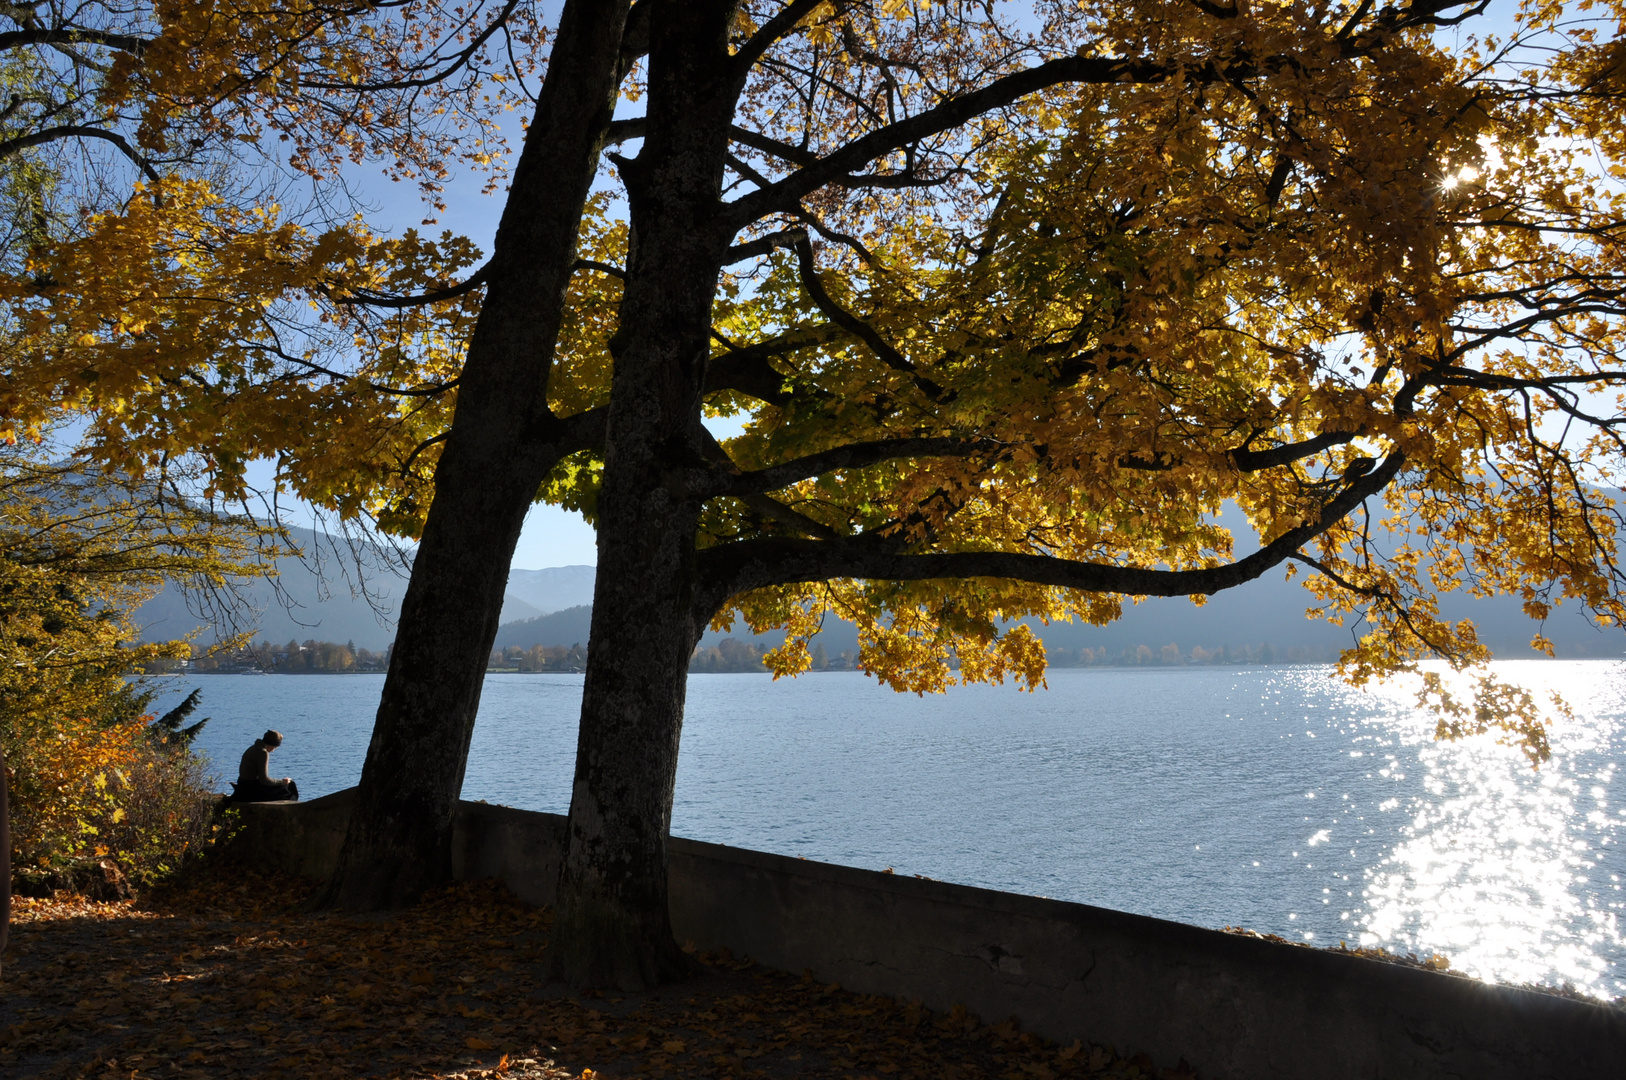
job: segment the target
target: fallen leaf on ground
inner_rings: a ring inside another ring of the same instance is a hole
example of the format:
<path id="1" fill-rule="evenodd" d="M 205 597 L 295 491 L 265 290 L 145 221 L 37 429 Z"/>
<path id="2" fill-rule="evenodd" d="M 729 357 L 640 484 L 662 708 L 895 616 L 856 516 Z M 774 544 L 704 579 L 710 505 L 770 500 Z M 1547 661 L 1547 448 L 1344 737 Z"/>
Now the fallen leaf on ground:
<path id="1" fill-rule="evenodd" d="M 989 1025 L 963 1008 L 936 1013 L 915 1003 L 857 994 L 757 965 L 747 958 L 691 952 L 692 977 L 650 993 L 580 992 L 546 980 L 541 966 L 552 914 L 523 904 L 495 882 L 456 883 L 406 911 L 371 917 L 302 911 L 311 883 L 224 868 L 195 874 L 149 899 L 103 904 L 67 897 L 18 901 L 0 994 L 0 1074 L 11 1080 L 351 1080 L 363 1077 L 418 1080 L 687 1080 L 759 1077 L 1021 1080 L 1107 1075 L 1131 1080 L 1158 1075 L 1144 1054 L 1129 1063 L 1106 1047 L 1077 1043 L 1061 1049 L 1022 1030 L 1014 1018 Z"/>

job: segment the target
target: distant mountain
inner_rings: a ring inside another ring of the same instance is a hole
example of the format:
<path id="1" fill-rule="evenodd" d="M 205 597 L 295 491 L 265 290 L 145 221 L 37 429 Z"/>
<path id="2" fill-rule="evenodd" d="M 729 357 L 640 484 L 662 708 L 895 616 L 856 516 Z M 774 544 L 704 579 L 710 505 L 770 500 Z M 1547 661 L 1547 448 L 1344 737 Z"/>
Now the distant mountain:
<path id="1" fill-rule="evenodd" d="M 239 614 L 243 625 L 254 628 L 254 639 L 281 644 L 289 640 L 353 641 L 357 646 L 381 652 L 394 639 L 396 615 L 408 581 L 403 568 L 390 568 L 382 551 L 367 561 L 366 586 L 375 596 L 377 608 L 351 587 L 356 573 L 328 539 L 308 529 L 293 529 L 293 539 L 307 552 L 307 559 L 288 557 L 278 560 L 276 584 L 262 579 L 247 583 L 241 590 L 248 606 Z M 513 569 L 500 618 L 504 624 L 536 619 L 550 613 L 591 603 L 595 569 L 591 566 L 569 566 L 537 570 Z M 135 613 L 144 641 L 169 640 L 201 629 L 200 641 L 214 641 L 216 628 L 194 609 L 183 592 L 171 584 Z M 321 554 L 316 567 L 308 562 Z M 585 629 L 578 640 L 586 642 Z"/>
<path id="2" fill-rule="evenodd" d="M 511 591 L 505 594 L 499 618 L 500 623 L 504 624 L 517 621 L 533 619 L 546 613 L 545 612 L 515 596 Z"/>
<path id="3" fill-rule="evenodd" d="M 507 586 L 508 602 L 518 602 L 532 609 L 530 614 L 516 614 L 515 618 L 530 618 L 592 603 L 596 568 L 589 565 L 572 565 L 537 570 L 511 569 Z M 502 622 L 509 622 L 508 607 L 506 602 Z"/>
<path id="4" fill-rule="evenodd" d="M 1155 598 L 1127 607 L 1121 620 L 1102 628 L 1069 622 L 1033 627 L 1052 650 L 1106 649 L 1111 657 L 1144 644 L 1155 651 L 1174 643 L 1184 655 L 1194 647 L 1237 650 L 1269 643 L 1278 650 L 1297 649 L 1323 659 L 1350 643 L 1352 630 L 1303 617 L 1311 595 L 1276 571 L 1253 583 L 1215 595 L 1200 609 L 1186 598 Z M 377 652 L 394 639 L 394 613 L 405 590 L 405 577 L 374 567 L 368 586 L 381 597 L 378 613 L 361 597 L 354 596 L 330 553 L 324 581 L 299 559 L 282 559 L 280 585 L 296 606 L 290 611 L 277 602 L 270 586 L 261 581 L 248 590 L 259 613 L 255 638 L 281 643 L 290 639 L 348 641 Z M 496 647 L 566 646 L 587 643 L 595 567 L 576 565 L 535 570 L 515 569 L 510 574 Z M 1451 619 L 1474 618 L 1483 641 L 1502 657 L 1535 657 L 1528 644 L 1538 627 L 1524 616 L 1515 598 L 1481 599 L 1442 597 L 1442 613 Z M 1544 629 L 1560 657 L 1618 657 L 1626 654 L 1626 632 L 1591 626 L 1571 604 L 1559 608 Z M 147 641 L 179 636 L 200 625 L 178 594 L 170 588 L 137 612 Z M 856 627 L 831 618 L 817 640 L 831 657 L 856 649 Z M 728 633 L 707 632 L 701 644 L 714 645 L 729 636 L 754 643 L 778 644 L 783 634 L 753 635 L 739 623 Z M 304 531 L 297 540 L 319 551 L 316 535 Z"/>
<path id="5" fill-rule="evenodd" d="M 1194 647 L 1236 649 L 1269 643 L 1277 649 L 1301 648 L 1318 658 L 1331 658 L 1337 649 L 1348 648 L 1365 627 L 1351 624 L 1341 627 L 1304 615 L 1314 598 L 1297 582 L 1286 581 L 1278 571 L 1259 580 L 1209 597 L 1201 608 L 1186 598 L 1150 598 L 1139 605 L 1126 605 L 1122 618 L 1102 628 L 1074 622 L 1034 627 L 1050 648 L 1106 648 L 1112 656 L 1144 644 L 1155 650 L 1174 643 L 1186 654 Z M 1516 598 L 1474 599 L 1462 595 L 1441 597 L 1441 616 L 1453 620 L 1473 618 L 1482 641 L 1501 658 L 1538 657 L 1528 644 L 1539 628 L 1544 630 L 1562 658 L 1619 657 L 1626 653 L 1626 634 L 1619 629 L 1601 630 L 1587 622 L 1572 603 L 1558 608 L 1543 629 L 1525 616 Z"/>
<path id="6" fill-rule="evenodd" d="M 241 590 L 248 607 L 242 614 L 243 626 L 254 628 L 254 639 L 281 644 L 291 640 L 353 641 L 358 647 L 380 652 L 394 639 L 394 615 L 407 586 L 404 571 L 390 568 L 385 552 L 373 552 L 364 560 L 367 589 L 373 593 L 377 608 L 353 589 L 355 566 L 345 564 L 349 556 L 335 550 L 332 541 L 307 529 L 293 529 L 293 540 L 306 551 L 306 559 L 290 556 L 277 560 L 276 585 L 262 578 L 247 583 Z M 166 640 L 183 636 L 201 628 L 200 642 L 214 641 L 217 630 L 189 606 L 185 593 L 171 584 L 134 613 L 144 641 Z M 231 628 L 220 627 L 222 635 Z"/>
<path id="7" fill-rule="evenodd" d="M 1032 619 L 1033 628 L 1051 650 L 1105 649 L 1111 657 L 1145 644 L 1155 652 L 1172 643 L 1186 656 L 1195 646 L 1211 651 L 1224 647 L 1235 653 L 1269 643 L 1284 658 L 1290 649 L 1315 660 L 1330 660 L 1363 629 L 1304 618 L 1312 597 L 1298 584 L 1273 573 L 1256 582 L 1212 596 L 1201 608 L 1186 598 L 1151 598 L 1138 605 L 1127 605 L 1120 620 L 1103 627 L 1061 622 L 1045 626 Z M 1481 638 L 1500 658 L 1538 657 L 1528 644 L 1539 628 L 1553 641 L 1560 658 L 1620 657 L 1626 654 L 1626 634 L 1618 629 L 1600 629 L 1585 621 L 1571 603 L 1558 609 L 1542 629 L 1524 616 L 1517 599 L 1505 597 L 1486 600 L 1450 596 L 1442 600 L 1442 614 L 1451 619 L 1474 618 Z M 591 609 L 585 606 L 538 619 L 504 625 L 499 632 L 498 647 L 567 646 L 586 642 Z M 857 650 L 857 629 L 851 622 L 827 618 L 824 631 L 813 639 L 830 657 Z M 701 643 L 711 647 L 728 637 L 759 644 L 778 645 L 783 633 L 753 634 L 738 621 L 730 632 L 706 632 Z"/>

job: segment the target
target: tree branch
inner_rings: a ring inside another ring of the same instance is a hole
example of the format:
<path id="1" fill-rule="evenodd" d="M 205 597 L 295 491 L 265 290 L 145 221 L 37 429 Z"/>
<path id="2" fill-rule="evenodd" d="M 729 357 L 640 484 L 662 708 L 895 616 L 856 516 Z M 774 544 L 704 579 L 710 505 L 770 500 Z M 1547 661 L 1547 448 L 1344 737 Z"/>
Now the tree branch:
<path id="1" fill-rule="evenodd" d="M 636 117 L 612 121 L 607 129 L 604 141 L 605 146 L 618 145 L 625 142 L 645 137 L 647 129 L 647 117 Z"/>
<path id="2" fill-rule="evenodd" d="M 1063 83 L 1087 83 L 1160 82 L 1169 74 L 1164 66 L 1141 60 L 1073 56 L 1060 58 L 994 80 L 983 88 L 946 101 L 923 112 L 872 131 L 767 188 L 751 193 L 725 205 L 719 220 L 733 232 L 773 211 L 788 209 L 806 195 L 849 174 L 869 162 L 903 146 L 956 127 L 975 117 L 1013 103 L 1026 95 Z"/>
<path id="3" fill-rule="evenodd" d="M 577 258 L 572 266 L 573 271 L 588 270 L 593 270 L 625 281 L 626 273 L 624 269 L 600 261 L 582 258 Z"/>
<path id="4" fill-rule="evenodd" d="M 1251 581 L 1294 555 L 1298 548 L 1328 529 L 1393 480 L 1405 462 L 1404 454 L 1396 449 L 1374 470 L 1353 478 L 1324 505 L 1318 519 L 1290 530 L 1251 555 L 1224 566 L 1185 570 L 1164 570 L 1070 560 L 1043 555 L 1005 552 L 906 554 L 887 538 L 869 536 L 820 541 L 762 538 L 715 546 L 698 553 L 701 582 L 695 614 L 708 619 L 732 597 L 759 588 L 843 578 L 901 581 L 982 577 L 1016 580 L 1082 591 L 1163 596 L 1210 594 Z"/>
<path id="5" fill-rule="evenodd" d="M 654 6 L 652 0 L 636 0 L 629 9 L 624 26 L 619 61 L 619 82 L 625 79 L 639 59 L 648 53 L 650 45 L 651 10 Z"/>
<path id="6" fill-rule="evenodd" d="M 769 358 L 824 343 L 834 336 L 834 327 L 829 324 L 821 324 L 816 326 L 787 332 L 776 337 L 747 346 L 730 348 L 728 352 L 712 358 L 708 361 L 705 392 L 737 391 L 776 406 L 788 404 L 793 396 L 785 390 L 786 377 L 767 362 Z"/>
<path id="7" fill-rule="evenodd" d="M 734 495 L 749 508 L 764 517 L 790 527 L 799 534 L 824 539 L 840 539 L 843 534 L 762 493 L 741 492 Z M 716 467 L 710 475 L 726 485 L 729 478 L 742 474 L 726 450 L 710 432 L 702 428 L 700 433 L 702 454 Z"/>
<path id="8" fill-rule="evenodd" d="M 824 540 L 838 540 L 842 538 L 841 533 L 764 494 L 740 496 L 741 501 L 752 510 L 764 517 L 786 526 L 803 535 L 815 537 Z"/>
<path id="9" fill-rule="evenodd" d="M 556 419 L 549 441 L 560 457 L 584 451 L 604 449 L 607 426 L 608 408 L 603 405 L 568 417 Z"/>
<path id="10" fill-rule="evenodd" d="M 140 169 L 154 185 L 161 183 L 161 177 L 147 159 L 142 155 L 120 134 L 105 129 L 80 125 L 59 125 L 0 142 L 0 161 L 28 148 L 64 138 L 90 138 L 109 142 Z"/>
<path id="11" fill-rule="evenodd" d="M 811 244 L 805 234 L 791 243 L 797 254 L 801 282 L 809 296 L 830 321 L 852 334 L 866 344 L 883 363 L 895 370 L 913 375 L 917 366 L 900 353 L 867 323 L 838 305 L 825 289 L 818 275 Z M 934 399 L 941 395 L 941 388 L 929 380 L 916 376 L 914 381 Z"/>
<path id="12" fill-rule="evenodd" d="M 796 28 L 804 17 L 820 6 L 823 0 L 794 0 L 761 27 L 745 42 L 730 61 L 738 78 L 742 78 L 772 45 Z M 836 7 L 846 6 L 838 1 Z"/>
<path id="13" fill-rule="evenodd" d="M 432 304 L 464 295 L 486 283 L 492 270 L 492 263 L 489 261 L 463 282 L 446 288 L 408 296 L 392 296 L 359 290 L 344 296 L 336 296 L 330 288 L 323 288 L 324 293 L 337 303 L 345 305 L 358 305 L 396 309 Z"/>
<path id="14" fill-rule="evenodd" d="M 374 83 L 358 83 L 354 84 L 313 80 L 301 80 L 299 85 L 313 89 L 358 93 L 414 89 L 437 85 L 468 65 L 490 38 L 505 27 L 509 17 L 521 0 L 506 0 L 503 8 L 485 29 L 473 37 L 465 48 L 441 63 L 446 64 L 440 70 L 425 76 Z M 433 66 L 426 62 L 413 66 L 419 70 Z"/>
<path id="15" fill-rule="evenodd" d="M 854 469 L 902 458 L 947 457 L 966 457 L 1002 449 L 1005 445 L 993 439 L 968 439 L 945 437 L 919 437 L 854 443 L 798 458 L 759 470 L 739 473 L 720 494 L 739 495 L 777 490 L 798 482 L 839 469 Z"/>
<path id="16" fill-rule="evenodd" d="M 957 127 L 973 118 L 1011 104 L 1028 95 L 1065 83 L 1106 85 L 1163 82 L 1171 73 L 1169 66 L 1146 59 L 1074 56 L 1057 58 L 998 78 L 980 89 L 944 101 L 920 113 L 883 126 L 802 167 L 779 182 L 726 204 L 718 222 L 733 233 L 772 212 L 787 210 L 806 195 L 856 172 L 860 167 L 892 151 Z M 1436 13 L 1461 4 L 1464 0 L 1414 0 L 1404 8 L 1386 8 L 1379 18 L 1377 30 L 1454 23 L 1467 15 L 1441 20 Z M 1222 68 L 1214 65 L 1181 71 L 1187 81 L 1206 82 L 1234 78 L 1257 70 L 1257 63 L 1241 57 Z M 754 63 L 770 43 L 766 27 L 751 42 L 763 41 L 754 51 L 737 54 L 735 60 L 742 65 Z M 1341 38 L 1350 33 L 1371 4 L 1365 0 L 1337 36 Z M 1348 41 L 1343 50 L 1345 56 L 1362 55 L 1370 49 L 1365 42 Z M 811 7 L 814 0 L 800 0 L 779 17 Z M 1221 8 L 1215 17 L 1227 17 Z"/>
<path id="17" fill-rule="evenodd" d="M 1336 445 L 1348 443 L 1356 437 L 1354 432 L 1328 432 L 1307 440 L 1286 444 L 1260 451 L 1238 448 L 1231 451 L 1232 460 L 1240 471 L 1252 472 L 1297 461 Z"/>
<path id="18" fill-rule="evenodd" d="M 46 28 L 40 27 L 0 32 L 0 50 L 8 50 L 29 45 L 97 45 L 137 55 L 143 53 L 150 40 L 141 37 L 92 29 Z"/>
<path id="19" fill-rule="evenodd" d="M 797 228 L 778 231 L 746 243 L 731 246 L 726 253 L 724 265 L 731 265 L 768 254 L 776 249 L 794 247 L 797 242 L 806 242 L 808 237 L 805 229 Z"/>
<path id="20" fill-rule="evenodd" d="M 779 141 L 763 134 L 735 125 L 730 128 L 730 138 L 743 145 L 800 166 L 809 166 L 817 164 L 820 160 L 817 154 L 799 147 Z"/>

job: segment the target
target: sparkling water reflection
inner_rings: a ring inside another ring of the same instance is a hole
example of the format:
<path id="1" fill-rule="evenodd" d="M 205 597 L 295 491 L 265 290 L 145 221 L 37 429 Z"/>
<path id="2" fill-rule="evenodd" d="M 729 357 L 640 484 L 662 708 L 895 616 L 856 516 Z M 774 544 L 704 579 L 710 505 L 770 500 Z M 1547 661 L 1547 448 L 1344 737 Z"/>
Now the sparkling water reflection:
<path id="1" fill-rule="evenodd" d="M 1090 903 L 1209 926 L 1240 925 L 1316 944 L 1358 941 L 1422 954 L 1445 953 L 1457 968 L 1498 981 L 1566 983 L 1607 998 L 1626 994 L 1626 944 L 1620 928 L 1626 793 L 1614 790 L 1615 766 L 1626 757 L 1626 670 L 1616 663 L 1532 661 L 1498 665 L 1504 678 L 1565 693 L 1577 719 L 1553 730 L 1553 759 L 1534 772 L 1519 752 L 1485 737 L 1441 746 L 1404 685 L 1358 692 L 1330 679 L 1326 667 L 1061 670 L 1039 694 L 976 686 L 931 699 L 897 695 L 854 673 L 824 674 L 777 682 L 758 676 L 692 676 L 673 832 L 707 840 Z M 258 730 L 277 725 L 289 739 L 273 763 L 313 796 L 354 783 L 369 735 L 381 677 L 214 676 L 198 678 L 212 722 L 202 740 L 217 762 L 232 762 Z M 464 796 L 560 813 L 568 807 L 580 676 L 489 677 L 468 769 Z"/>
<path id="2" fill-rule="evenodd" d="M 1390 852 L 1365 871 L 1362 941 L 1447 953 L 1460 968 L 1506 981 L 1558 981 L 1620 994 L 1622 860 L 1619 847 L 1626 806 L 1612 809 L 1609 795 L 1621 747 L 1622 679 L 1617 665 L 1525 662 L 1504 664 L 1505 676 L 1535 690 L 1557 690 L 1576 706 L 1577 722 L 1555 727 L 1552 759 L 1535 774 L 1520 753 L 1486 738 L 1453 745 L 1434 744 L 1430 724 L 1412 711 L 1407 700 L 1390 690 L 1388 715 L 1369 722 L 1351 741 L 1374 749 L 1375 774 L 1408 791 L 1380 802 L 1379 811 L 1400 821 Z M 1413 783 L 1405 775 L 1407 758 L 1419 775 Z"/>

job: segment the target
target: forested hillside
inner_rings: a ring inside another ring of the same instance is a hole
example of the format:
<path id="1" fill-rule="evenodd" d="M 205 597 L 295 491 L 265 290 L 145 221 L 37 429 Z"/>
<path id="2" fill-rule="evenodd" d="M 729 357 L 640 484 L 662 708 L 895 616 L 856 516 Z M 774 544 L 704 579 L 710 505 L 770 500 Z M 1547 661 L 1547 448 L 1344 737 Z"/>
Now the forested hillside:
<path id="1" fill-rule="evenodd" d="M 581 605 L 534 618 L 504 623 L 499 630 L 493 647 L 499 650 L 512 648 L 529 649 L 534 646 L 561 646 L 584 645 L 588 640 L 592 606 Z"/>
<path id="2" fill-rule="evenodd" d="M 1186 598 L 1154 598 L 1127 608 L 1122 619 L 1104 628 L 1069 622 L 1033 626 L 1046 643 L 1052 665 L 1135 662 L 1141 645 L 1149 649 L 1158 663 L 1171 644 L 1186 662 L 1225 649 L 1228 657 L 1266 661 L 1330 662 L 1350 642 L 1354 630 L 1303 617 L 1308 596 L 1295 582 L 1275 578 L 1258 581 L 1251 588 L 1218 594 L 1199 607 Z M 325 582 L 299 559 L 282 559 L 280 585 L 297 604 L 290 612 L 277 603 L 269 584 L 253 588 L 254 605 L 262 609 L 256 639 L 349 641 L 364 649 L 382 653 L 393 637 L 392 607 L 376 613 L 363 598 L 352 596 L 342 580 Z M 1442 613 L 1451 619 L 1474 618 L 1482 639 L 1502 658 L 1536 657 L 1528 642 L 1538 627 L 1520 612 L 1515 598 L 1476 600 L 1454 595 L 1442 599 Z M 503 622 L 494 649 L 585 646 L 589 636 L 591 605 L 580 603 L 541 615 Z M 1559 658 L 1619 657 L 1626 652 L 1626 633 L 1592 626 L 1569 607 L 1559 607 L 1544 628 Z M 513 571 L 510 584 L 514 611 L 537 610 L 537 605 L 592 593 L 592 566 Z M 140 609 L 139 618 L 152 640 L 176 635 L 199 623 L 170 589 Z M 857 632 L 853 624 L 830 617 L 816 640 L 837 668 L 841 655 L 856 656 Z M 700 644 L 710 650 L 728 638 L 772 647 L 783 638 L 778 632 L 755 637 L 739 623 L 730 632 L 708 632 Z M 388 606 L 404 583 L 383 571 L 370 582 Z"/>

